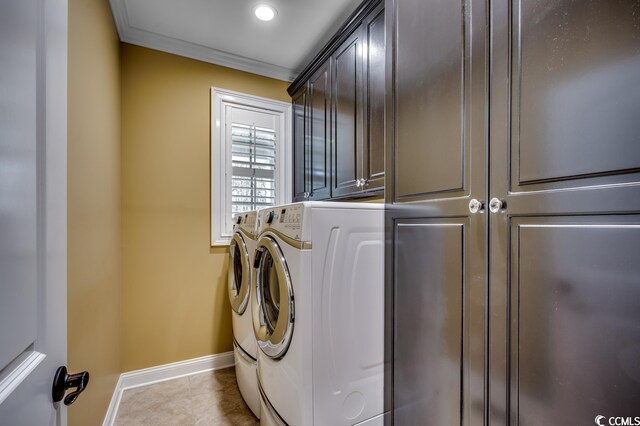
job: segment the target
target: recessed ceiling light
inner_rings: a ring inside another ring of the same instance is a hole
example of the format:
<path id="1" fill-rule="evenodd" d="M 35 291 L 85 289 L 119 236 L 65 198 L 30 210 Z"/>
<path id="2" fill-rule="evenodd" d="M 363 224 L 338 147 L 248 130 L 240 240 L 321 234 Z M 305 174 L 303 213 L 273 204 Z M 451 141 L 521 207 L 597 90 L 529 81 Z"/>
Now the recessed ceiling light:
<path id="1" fill-rule="evenodd" d="M 254 8 L 254 13 L 257 18 L 263 21 L 269 21 L 273 20 L 276 15 L 276 11 L 273 7 L 266 5 L 259 5 Z"/>

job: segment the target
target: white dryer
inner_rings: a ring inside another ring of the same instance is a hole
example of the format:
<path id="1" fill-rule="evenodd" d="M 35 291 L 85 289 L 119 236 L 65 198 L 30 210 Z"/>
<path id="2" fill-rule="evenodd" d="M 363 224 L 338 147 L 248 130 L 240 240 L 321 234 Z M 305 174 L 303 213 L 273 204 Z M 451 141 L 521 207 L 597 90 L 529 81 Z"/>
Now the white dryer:
<path id="1" fill-rule="evenodd" d="M 252 310 L 249 305 L 250 299 L 254 254 L 256 243 L 256 210 L 247 213 L 237 214 L 234 218 L 234 230 L 232 239 L 230 243 L 230 263 L 228 275 L 228 292 L 232 310 L 232 320 L 234 343 L 234 351 L 238 386 L 245 401 L 254 414 L 260 418 L 260 404 L 256 370 L 257 348 L 252 322 Z"/>
<path id="2" fill-rule="evenodd" d="M 262 408 L 261 424 L 301 426 L 383 425 L 384 299 L 384 208 L 381 204 L 323 202 L 305 202 L 265 209 L 259 212 L 258 225 L 259 234 L 254 265 L 254 281 L 251 299 L 254 329 L 258 345 L 258 377 Z"/>

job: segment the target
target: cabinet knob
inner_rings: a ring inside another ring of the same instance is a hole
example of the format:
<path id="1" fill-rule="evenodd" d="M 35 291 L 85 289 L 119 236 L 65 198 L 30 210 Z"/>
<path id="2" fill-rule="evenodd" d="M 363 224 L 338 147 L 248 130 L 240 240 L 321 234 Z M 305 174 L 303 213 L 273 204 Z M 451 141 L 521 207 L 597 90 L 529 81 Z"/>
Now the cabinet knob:
<path id="1" fill-rule="evenodd" d="M 501 210 L 505 209 L 507 204 L 503 201 L 497 198 L 491 198 L 489 206 L 489 210 L 493 213 L 497 213 Z"/>
<path id="2" fill-rule="evenodd" d="M 469 205 L 469 211 L 473 214 L 484 211 L 484 202 L 480 200 L 478 200 L 474 198 L 470 200 Z"/>

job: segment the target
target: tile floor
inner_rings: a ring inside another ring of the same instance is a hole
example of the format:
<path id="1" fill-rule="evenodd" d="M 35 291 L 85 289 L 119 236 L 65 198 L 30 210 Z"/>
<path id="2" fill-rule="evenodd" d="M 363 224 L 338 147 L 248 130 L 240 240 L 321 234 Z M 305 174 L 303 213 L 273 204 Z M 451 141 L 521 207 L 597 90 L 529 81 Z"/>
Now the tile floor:
<path id="1" fill-rule="evenodd" d="M 259 425 L 258 421 L 244 402 L 237 386 L 235 375 L 235 369 L 232 367 L 127 390 L 123 394 L 116 419 L 115 426 L 224 426 L 229 425 L 238 426 Z"/>

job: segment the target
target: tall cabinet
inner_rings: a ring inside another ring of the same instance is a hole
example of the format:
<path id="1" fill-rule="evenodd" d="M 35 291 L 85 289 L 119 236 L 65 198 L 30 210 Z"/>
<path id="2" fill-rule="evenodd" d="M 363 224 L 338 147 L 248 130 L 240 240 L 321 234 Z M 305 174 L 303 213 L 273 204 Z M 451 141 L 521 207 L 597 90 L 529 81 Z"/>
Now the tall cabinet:
<path id="1" fill-rule="evenodd" d="M 466 424 L 593 424 L 595 416 L 635 416 L 640 398 L 640 222 L 640 85 L 640 30 L 637 1 L 596 0 L 591 2 L 522 0 L 452 1 L 387 0 L 387 93 L 387 135 L 386 194 L 389 243 L 388 255 L 390 375 L 387 389 L 395 424 Z"/>
<path id="2" fill-rule="evenodd" d="M 389 206 L 387 216 L 391 243 L 387 257 L 387 269 L 391 275 L 388 302 L 394 306 L 387 323 L 394 326 L 387 341 L 392 347 L 393 372 L 387 391 L 392 399 L 394 420 L 397 425 L 421 424 L 430 425 L 482 424 L 485 411 L 485 327 L 487 253 L 486 238 L 487 214 L 469 212 L 469 201 L 485 199 L 487 156 L 486 103 L 487 77 L 485 2 L 476 0 L 455 1 L 387 0 L 387 53 L 390 66 L 387 70 L 387 178 L 385 198 Z"/>
<path id="3" fill-rule="evenodd" d="M 384 97 L 385 71 L 385 21 L 384 4 L 383 0 L 367 0 L 358 8 L 341 29 L 293 83 L 288 89 L 295 109 L 300 105 L 302 93 L 306 95 L 303 120 L 306 124 L 304 132 L 296 132 L 294 127 L 294 146 L 306 153 L 299 156 L 294 155 L 294 201 L 317 200 L 371 196 L 382 196 L 384 187 Z"/>
<path id="4" fill-rule="evenodd" d="M 532 0 L 517 2 L 495 0 L 491 12 L 492 64 L 489 190 L 487 197 L 497 212 L 490 214 L 489 339 L 489 419 L 492 424 L 590 424 L 596 416 L 637 416 L 640 399 L 640 173 L 640 33 L 640 1 L 595 0 L 587 3 L 564 0 L 546 4 Z"/>

